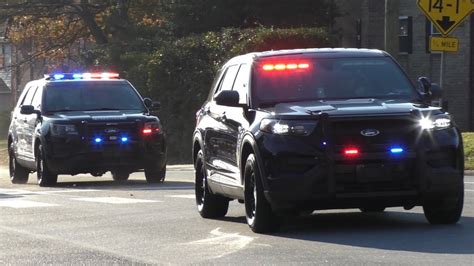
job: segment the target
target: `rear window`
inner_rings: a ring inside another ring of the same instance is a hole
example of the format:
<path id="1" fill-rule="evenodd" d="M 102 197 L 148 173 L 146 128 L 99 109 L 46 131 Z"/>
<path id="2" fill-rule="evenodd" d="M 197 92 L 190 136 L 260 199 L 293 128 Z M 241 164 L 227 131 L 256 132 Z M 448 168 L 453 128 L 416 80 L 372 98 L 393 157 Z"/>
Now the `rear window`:
<path id="1" fill-rule="evenodd" d="M 253 74 L 253 94 L 257 101 L 258 105 L 272 105 L 283 102 L 341 99 L 366 98 L 401 99 L 413 99 L 417 97 L 417 93 L 411 83 L 396 64 L 390 58 L 384 57 L 376 58 L 307 58 L 302 60 L 286 59 L 271 59 L 255 64 Z"/>
<path id="2" fill-rule="evenodd" d="M 140 97 L 134 89 L 128 83 L 111 81 L 103 82 L 78 81 L 72 82 L 54 82 L 47 85 L 45 94 L 44 109 L 47 112 L 72 111 L 116 110 L 136 110 L 145 111 L 145 108 Z"/>

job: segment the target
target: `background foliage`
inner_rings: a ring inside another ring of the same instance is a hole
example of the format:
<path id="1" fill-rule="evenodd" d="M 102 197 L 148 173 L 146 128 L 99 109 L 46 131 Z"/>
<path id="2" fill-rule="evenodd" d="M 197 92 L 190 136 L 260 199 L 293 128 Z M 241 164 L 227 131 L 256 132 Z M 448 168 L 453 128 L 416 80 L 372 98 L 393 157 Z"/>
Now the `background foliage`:
<path id="1" fill-rule="evenodd" d="M 72 60 L 85 69 L 99 65 L 117 69 L 123 77 L 131 81 L 144 96 L 162 102 L 162 107 L 158 114 L 164 124 L 169 140 L 169 163 L 190 162 L 191 138 L 195 123 L 195 114 L 206 98 L 215 73 L 225 61 L 236 55 L 251 52 L 277 49 L 333 46 L 334 41 L 329 38 L 328 31 L 337 12 L 330 0 L 119 0 L 112 1 L 108 0 L 10 0 L 5 4 L 0 4 L 0 20 L 8 21 L 8 37 L 22 52 L 23 58 L 17 64 L 25 64 L 37 60 L 42 60 L 52 67 L 62 66 Z"/>

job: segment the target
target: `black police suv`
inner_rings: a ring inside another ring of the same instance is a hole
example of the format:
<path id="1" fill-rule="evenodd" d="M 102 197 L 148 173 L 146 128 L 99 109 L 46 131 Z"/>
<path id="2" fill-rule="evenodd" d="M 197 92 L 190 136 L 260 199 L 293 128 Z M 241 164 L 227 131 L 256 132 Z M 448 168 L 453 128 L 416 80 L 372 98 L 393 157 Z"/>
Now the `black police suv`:
<path id="1" fill-rule="evenodd" d="M 58 174 L 70 174 L 89 173 L 95 176 L 100 176 L 110 170 L 114 180 L 121 181 L 127 180 L 130 173 L 144 169 L 147 182 L 151 183 L 164 181 L 166 170 L 166 144 L 165 135 L 159 119 L 149 113 L 156 105 L 148 98 L 143 99 L 129 82 L 119 78 L 117 73 L 77 73 L 75 74 L 55 74 L 42 79 L 29 82 L 24 89 L 12 114 L 12 121 L 9 129 L 8 140 L 10 178 L 12 183 L 27 183 L 30 172 L 36 172 L 39 186 L 54 186 L 57 182 Z"/>
<path id="2" fill-rule="evenodd" d="M 248 225 L 255 233 L 276 230 L 280 213 L 304 213 L 324 209 L 358 208 L 364 212 L 383 212 L 385 208 L 401 206 L 407 209 L 422 205 L 427 220 L 433 224 L 450 224 L 459 221 L 463 206 L 463 145 L 461 135 L 451 116 L 440 108 L 429 105 L 442 94 L 439 86 L 430 83 L 427 78 L 419 78 L 420 87 L 414 85 L 393 58 L 383 51 L 360 49 L 306 49 L 253 53 L 236 57 L 227 62 L 218 73 L 207 100 L 197 114 L 197 124 L 193 139 L 193 154 L 195 169 L 195 192 L 198 211 L 205 218 L 222 217 L 227 213 L 229 201 L 235 198 L 244 203 Z"/>

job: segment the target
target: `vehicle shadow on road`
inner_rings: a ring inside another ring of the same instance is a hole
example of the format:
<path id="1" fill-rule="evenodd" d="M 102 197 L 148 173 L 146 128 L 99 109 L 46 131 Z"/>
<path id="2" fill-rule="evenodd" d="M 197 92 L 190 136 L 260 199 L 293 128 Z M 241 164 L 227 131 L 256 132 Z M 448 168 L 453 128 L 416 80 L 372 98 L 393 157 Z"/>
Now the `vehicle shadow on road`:
<path id="1" fill-rule="evenodd" d="M 302 217 L 295 217 L 287 218 L 279 232 L 272 236 L 343 245 L 390 250 L 430 253 L 457 254 L 474 254 L 474 217 L 462 217 L 459 223 L 455 225 L 429 225 L 423 214 L 392 211 L 378 214 L 357 213 L 336 213 L 318 214 Z"/>
<path id="2" fill-rule="evenodd" d="M 150 184 L 145 181 L 139 180 L 130 180 L 122 182 L 112 181 L 106 180 L 108 181 L 94 181 L 72 182 L 61 182 L 56 185 L 57 188 L 82 189 L 90 189 L 113 190 L 187 190 L 194 189 L 194 183 L 190 182 L 180 181 L 165 181 L 164 183 Z"/>

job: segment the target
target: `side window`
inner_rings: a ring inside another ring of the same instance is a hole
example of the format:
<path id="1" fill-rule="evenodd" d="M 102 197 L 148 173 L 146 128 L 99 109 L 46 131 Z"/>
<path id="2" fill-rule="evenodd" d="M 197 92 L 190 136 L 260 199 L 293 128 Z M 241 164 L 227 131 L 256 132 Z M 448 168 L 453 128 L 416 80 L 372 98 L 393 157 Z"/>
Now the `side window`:
<path id="1" fill-rule="evenodd" d="M 225 90 L 232 90 L 232 87 L 234 83 L 238 69 L 238 65 L 233 65 L 229 67 L 228 67 L 219 87 L 218 91 Z"/>
<path id="2" fill-rule="evenodd" d="M 41 109 L 42 97 L 43 91 L 42 87 L 38 87 L 32 101 L 32 105 L 38 110 Z"/>
<path id="3" fill-rule="evenodd" d="M 250 70 L 250 68 L 248 64 L 242 64 L 239 69 L 233 88 L 233 90 L 237 91 L 239 94 L 239 103 L 242 104 L 247 104 L 248 86 Z"/>
<path id="4" fill-rule="evenodd" d="M 35 93 L 36 89 L 36 87 L 30 87 L 29 90 L 26 95 L 21 104 L 22 105 L 31 105 L 33 97 Z"/>

